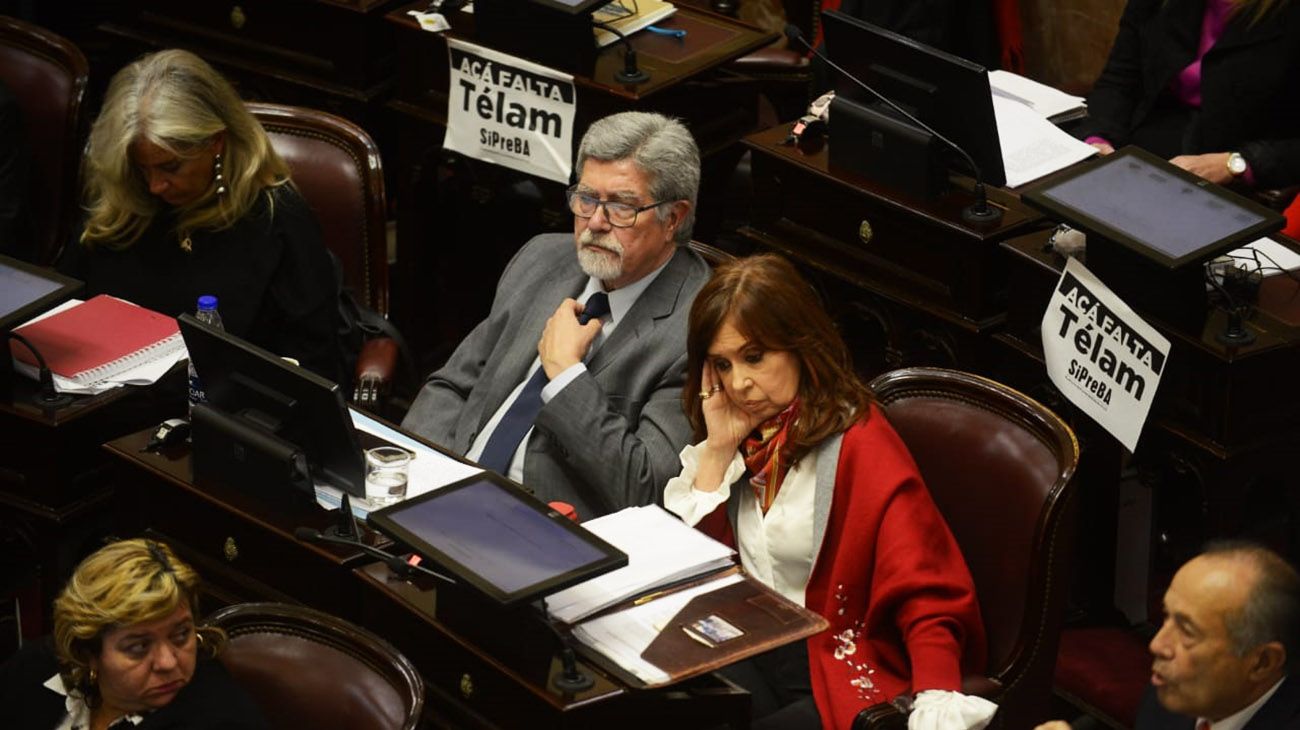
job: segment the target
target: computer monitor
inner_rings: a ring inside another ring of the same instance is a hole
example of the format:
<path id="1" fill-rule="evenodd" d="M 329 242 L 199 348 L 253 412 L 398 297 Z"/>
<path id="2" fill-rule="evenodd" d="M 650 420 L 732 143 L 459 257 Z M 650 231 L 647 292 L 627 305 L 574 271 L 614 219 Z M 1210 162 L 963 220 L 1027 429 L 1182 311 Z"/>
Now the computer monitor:
<path id="1" fill-rule="evenodd" d="M 985 184 L 1002 186 L 1006 179 L 987 71 L 982 66 L 840 12 L 829 10 L 822 13 L 827 55 L 838 65 L 900 106 L 965 150 L 976 162 Z M 836 95 L 869 107 L 881 105 L 878 99 L 849 79 L 836 75 Z M 966 163 L 954 154 L 950 158 L 958 169 L 966 168 Z"/>
<path id="2" fill-rule="evenodd" d="M 494 472 L 485 471 L 455 483 L 368 514 L 370 525 L 446 568 L 461 581 L 471 585 L 503 605 L 510 606 L 540 598 L 590 578 L 627 565 L 627 555 Z"/>
<path id="3" fill-rule="evenodd" d="M 597 51 L 591 16 L 607 0 L 474 0 L 474 40 L 482 45 L 557 69 L 583 75 L 590 75 L 594 70 Z"/>
<path id="4" fill-rule="evenodd" d="M 232 440 L 235 454 L 263 453 L 262 463 L 277 460 L 291 449 L 301 454 L 312 481 L 329 485 L 358 497 L 364 496 L 364 457 L 341 388 L 336 384 L 224 331 L 201 322 L 188 313 L 178 317 L 180 330 L 211 410 L 216 412 L 220 431 Z M 200 443 L 200 425 L 196 416 L 194 439 L 197 478 L 201 450 L 209 447 Z M 236 468 L 227 458 L 205 460 L 218 469 Z M 254 472 L 249 479 L 262 478 Z M 250 472 L 255 461 L 249 458 Z"/>

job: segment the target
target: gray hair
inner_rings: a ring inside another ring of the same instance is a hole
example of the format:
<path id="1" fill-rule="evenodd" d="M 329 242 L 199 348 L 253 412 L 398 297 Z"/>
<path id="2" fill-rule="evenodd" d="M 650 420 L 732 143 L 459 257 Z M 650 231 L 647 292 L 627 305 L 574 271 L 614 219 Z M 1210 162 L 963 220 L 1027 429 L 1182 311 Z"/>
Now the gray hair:
<path id="1" fill-rule="evenodd" d="M 1225 626 L 1239 656 L 1265 643 L 1276 641 L 1282 644 L 1286 653 L 1286 671 L 1291 674 L 1300 669 L 1300 575 L 1287 561 L 1271 550 L 1259 544 L 1242 540 L 1223 540 L 1211 542 L 1202 555 L 1245 561 L 1256 567 L 1257 577 L 1241 610 L 1225 617 Z"/>
<path id="2" fill-rule="evenodd" d="M 700 156 L 697 144 L 688 129 L 680 121 L 657 113 L 639 112 L 624 112 L 608 116 L 593 123 L 582 139 L 577 157 L 576 170 L 581 171 L 587 158 L 607 163 L 630 159 L 649 179 L 649 191 L 654 201 L 688 200 L 692 207 L 676 230 L 676 239 L 680 244 L 690 240 L 700 180 Z M 663 222 L 670 212 L 662 206 L 655 209 L 657 217 Z"/>

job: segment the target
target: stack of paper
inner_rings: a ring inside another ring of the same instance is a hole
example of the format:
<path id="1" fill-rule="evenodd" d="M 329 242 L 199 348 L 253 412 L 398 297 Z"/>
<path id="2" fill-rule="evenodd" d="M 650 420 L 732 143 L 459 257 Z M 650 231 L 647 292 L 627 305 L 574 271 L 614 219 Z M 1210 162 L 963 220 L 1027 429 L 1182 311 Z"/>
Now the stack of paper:
<path id="1" fill-rule="evenodd" d="M 1064 132 L 1040 114 L 1021 104 L 993 94 L 993 103 L 1006 178 L 1006 187 L 1015 188 L 1095 155 L 1096 149 Z"/>
<path id="2" fill-rule="evenodd" d="M 603 23 L 617 29 L 625 35 L 629 35 L 661 21 L 676 12 L 675 6 L 662 0 L 615 0 L 598 9 L 593 15 L 593 21 Z M 597 26 L 595 32 L 597 47 L 602 48 L 618 41 L 618 35 Z"/>
<path id="3" fill-rule="evenodd" d="M 374 419 L 355 409 L 350 409 L 353 423 L 358 430 L 377 436 L 414 454 L 410 465 L 407 498 L 417 496 L 481 472 L 482 468 L 456 460 Z M 318 483 L 315 487 L 317 503 L 327 509 L 336 509 L 341 505 L 342 495 L 338 489 Z M 350 501 L 354 515 L 363 519 L 367 516 L 371 506 L 365 499 L 354 498 Z"/>
<path id="4" fill-rule="evenodd" d="M 578 640 L 609 658 L 650 686 L 665 684 L 671 680 L 671 675 L 642 658 L 642 655 L 673 619 L 693 598 L 743 580 L 740 574 L 732 575 L 668 595 L 647 603 L 591 620 L 574 627 L 573 634 Z"/>
<path id="5" fill-rule="evenodd" d="M 628 565 L 549 596 L 545 600 L 548 612 L 561 621 L 571 624 L 604 609 L 645 592 L 731 565 L 734 551 L 682 522 L 658 506 L 633 507 L 586 522 L 582 526 L 629 555 Z"/>
<path id="6" fill-rule="evenodd" d="M 989 80 L 992 91 L 995 96 L 1018 102 L 1057 124 L 1086 116 L 1087 112 L 1086 100 L 1082 97 L 1068 94 L 1055 88 L 1014 73 L 1002 70 L 989 71 Z"/>

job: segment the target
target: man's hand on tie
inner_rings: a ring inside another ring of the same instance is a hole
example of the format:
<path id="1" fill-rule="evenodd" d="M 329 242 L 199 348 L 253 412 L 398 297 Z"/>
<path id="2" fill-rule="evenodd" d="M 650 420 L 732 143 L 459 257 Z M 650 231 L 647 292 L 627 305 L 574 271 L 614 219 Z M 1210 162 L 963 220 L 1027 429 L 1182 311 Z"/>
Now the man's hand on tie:
<path id="1" fill-rule="evenodd" d="M 578 314 L 582 312 L 583 306 L 573 298 L 566 298 L 548 320 L 538 345 L 538 351 L 542 366 L 548 378 L 553 379 L 566 369 L 582 361 L 602 326 L 600 319 L 594 319 L 584 325 L 579 323 Z"/>

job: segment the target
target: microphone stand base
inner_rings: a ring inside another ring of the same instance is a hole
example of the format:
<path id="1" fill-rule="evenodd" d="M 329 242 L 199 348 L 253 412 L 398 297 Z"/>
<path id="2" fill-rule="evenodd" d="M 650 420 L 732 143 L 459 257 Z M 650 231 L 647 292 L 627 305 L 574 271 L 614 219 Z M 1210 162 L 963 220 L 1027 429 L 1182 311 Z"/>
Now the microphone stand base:
<path id="1" fill-rule="evenodd" d="M 594 686 L 595 680 L 590 675 L 576 671 L 572 677 L 562 673 L 556 676 L 552 680 L 552 685 L 557 689 L 563 692 L 572 693 L 588 689 Z"/>
<path id="2" fill-rule="evenodd" d="M 38 405 L 44 408 L 60 408 L 67 405 L 72 402 L 72 397 L 66 394 L 57 393 L 40 393 L 33 395 L 32 400 Z"/>
<path id="3" fill-rule="evenodd" d="M 1216 334 L 1216 339 L 1219 343 L 1230 346 L 1243 346 L 1253 344 L 1256 340 L 1255 334 L 1249 330 L 1244 328 L 1238 329 L 1226 329 Z"/>
<path id="4" fill-rule="evenodd" d="M 637 69 L 630 72 L 626 70 L 622 70 L 615 73 L 615 80 L 624 84 L 637 84 L 646 82 L 650 79 L 650 75 L 643 70 Z"/>
<path id="5" fill-rule="evenodd" d="M 976 204 L 973 204 L 962 209 L 962 220 L 967 223 L 978 225 L 993 225 L 1001 222 L 1003 216 L 1003 212 L 1000 208 L 986 203 L 982 211 L 978 209 Z"/>

